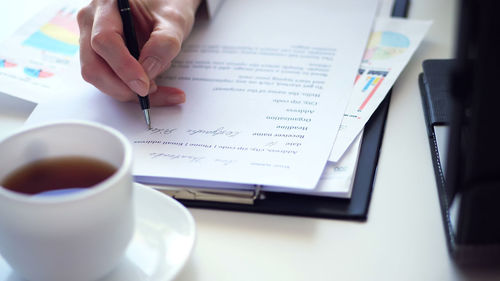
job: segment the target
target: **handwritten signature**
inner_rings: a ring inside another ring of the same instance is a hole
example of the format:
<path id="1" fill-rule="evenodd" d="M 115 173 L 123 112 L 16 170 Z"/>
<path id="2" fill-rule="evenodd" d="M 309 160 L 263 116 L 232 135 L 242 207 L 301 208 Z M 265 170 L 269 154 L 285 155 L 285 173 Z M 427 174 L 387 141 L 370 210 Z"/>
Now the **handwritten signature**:
<path id="1" fill-rule="evenodd" d="M 149 154 L 152 159 L 159 158 L 166 158 L 170 160 L 186 160 L 190 162 L 196 162 L 196 163 L 201 161 L 206 158 L 204 157 L 195 156 L 189 155 L 178 154 L 164 153 L 159 153 L 151 152 L 153 153 L 149 153 Z"/>
<path id="2" fill-rule="evenodd" d="M 187 133 L 191 135 L 199 135 L 218 136 L 220 135 L 230 137 L 234 137 L 240 134 L 240 132 L 238 131 L 234 131 L 226 129 L 224 127 L 220 127 L 216 129 L 189 129 L 188 128 Z"/>

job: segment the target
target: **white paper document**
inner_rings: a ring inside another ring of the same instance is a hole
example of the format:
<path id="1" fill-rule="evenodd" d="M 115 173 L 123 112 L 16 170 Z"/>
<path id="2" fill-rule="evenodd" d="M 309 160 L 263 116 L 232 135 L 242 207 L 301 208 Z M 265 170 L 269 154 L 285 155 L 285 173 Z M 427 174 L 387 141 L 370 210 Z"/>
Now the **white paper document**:
<path id="1" fill-rule="evenodd" d="M 347 108 L 345 112 L 339 132 L 332 150 L 329 160 L 335 162 L 339 161 L 342 156 L 356 137 L 360 133 L 371 116 L 385 97 L 421 42 L 430 26 L 432 22 L 428 21 L 411 20 L 396 18 L 378 18 L 375 22 L 374 28 L 372 33 L 356 78 L 352 94 Z"/>
<path id="2" fill-rule="evenodd" d="M 28 120 L 28 124 L 71 118 L 96 121 L 115 127 L 126 135 L 133 144 L 135 153 L 134 175 L 139 182 L 162 184 L 187 184 L 231 188 L 261 185 L 271 189 L 314 190 L 324 169 L 348 101 L 357 72 L 370 32 L 376 8 L 376 0 L 350 1 L 231 0 L 224 3 L 215 17 L 207 21 L 200 19 L 169 70 L 156 80 L 158 84 L 181 88 L 187 95 L 186 103 L 176 107 L 153 108 L 151 112 L 153 129 L 146 129 L 139 105 L 132 103 L 120 103 L 81 81 L 72 91 L 40 103 Z"/>
<path id="3" fill-rule="evenodd" d="M 327 163 L 321 176 L 320 180 L 314 190 L 296 190 L 293 192 L 297 193 L 327 197 L 350 198 L 352 193 L 354 180 L 356 175 L 363 134 L 361 132 L 355 139 L 350 147 L 344 154 L 340 161 L 336 162 L 327 162 Z"/>

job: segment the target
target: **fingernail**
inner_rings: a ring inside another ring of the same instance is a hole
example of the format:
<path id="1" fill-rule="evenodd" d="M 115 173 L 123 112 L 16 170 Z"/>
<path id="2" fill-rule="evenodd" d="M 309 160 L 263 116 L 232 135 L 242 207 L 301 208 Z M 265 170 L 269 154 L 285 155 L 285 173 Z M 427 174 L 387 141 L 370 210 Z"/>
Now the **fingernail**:
<path id="1" fill-rule="evenodd" d="M 161 70 L 161 64 L 159 60 L 157 58 L 153 57 L 149 56 L 151 57 L 147 57 L 143 62 L 142 65 L 149 77 L 150 78 L 154 78 L 158 75 Z"/>
<path id="2" fill-rule="evenodd" d="M 170 95 L 166 97 L 166 99 L 169 103 L 176 104 L 184 103 L 185 101 L 185 94 L 177 94 L 175 95 Z"/>
<path id="3" fill-rule="evenodd" d="M 148 89 L 147 85 L 144 81 L 137 79 L 129 82 L 128 86 L 136 93 L 142 96 L 146 96 L 148 93 Z"/>
<path id="4" fill-rule="evenodd" d="M 157 85 L 151 80 L 150 83 L 149 94 L 156 92 L 158 89 Z"/>

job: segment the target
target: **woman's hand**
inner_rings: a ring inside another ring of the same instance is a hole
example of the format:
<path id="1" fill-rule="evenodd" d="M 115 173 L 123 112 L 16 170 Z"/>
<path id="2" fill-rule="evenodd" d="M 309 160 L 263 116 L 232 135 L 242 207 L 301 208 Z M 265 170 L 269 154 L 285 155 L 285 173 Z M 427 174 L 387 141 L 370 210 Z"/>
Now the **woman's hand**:
<path id="1" fill-rule="evenodd" d="M 140 56 L 138 61 L 130 54 L 125 44 L 121 19 L 117 6 L 117 0 L 95 0 L 78 12 L 78 22 L 80 30 L 80 50 L 81 72 L 84 80 L 90 83 L 103 92 L 120 101 L 137 101 L 136 93 L 142 96 L 149 95 L 151 105 L 158 106 L 179 104 L 185 102 L 185 94 L 181 89 L 157 86 L 154 81 L 155 77 L 169 67 L 171 62 L 179 52 L 183 41 L 189 34 L 193 25 L 196 10 L 201 0 L 129 0 L 140 50 Z"/>

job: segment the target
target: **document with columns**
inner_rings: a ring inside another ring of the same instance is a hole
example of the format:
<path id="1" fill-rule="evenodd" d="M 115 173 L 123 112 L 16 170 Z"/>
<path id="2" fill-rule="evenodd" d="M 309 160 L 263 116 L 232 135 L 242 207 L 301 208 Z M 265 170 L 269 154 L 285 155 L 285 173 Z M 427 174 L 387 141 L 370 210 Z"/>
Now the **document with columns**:
<path id="1" fill-rule="evenodd" d="M 188 97 L 186 103 L 179 106 L 152 109 L 153 128 L 147 131 L 136 104 L 119 103 L 74 76 L 74 90 L 40 103 L 30 118 L 28 124 L 65 119 L 82 119 L 100 122 L 116 128 L 125 134 L 134 145 L 135 155 L 134 175 L 139 182 L 159 184 L 183 184 L 207 187 L 247 188 L 257 184 L 274 191 L 314 190 L 324 169 L 344 113 L 371 29 L 378 3 L 370 0 L 354 1 L 328 0 L 300 1 L 232 0 L 225 2 L 211 20 L 199 18 L 190 37 L 184 43 L 181 53 L 173 62 L 171 68 L 157 79 L 158 84 L 183 89 Z"/>

